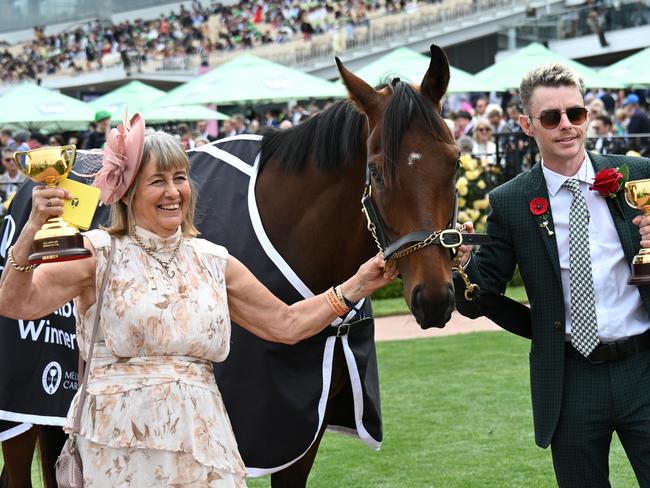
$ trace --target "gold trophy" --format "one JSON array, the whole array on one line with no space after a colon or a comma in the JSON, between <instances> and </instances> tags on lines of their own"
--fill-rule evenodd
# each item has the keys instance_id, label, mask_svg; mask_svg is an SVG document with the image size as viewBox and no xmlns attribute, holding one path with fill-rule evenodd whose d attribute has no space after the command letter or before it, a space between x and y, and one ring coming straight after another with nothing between
<instances>
[{"instance_id":1,"label":"gold trophy","mask_svg":"<svg viewBox=\"0 0 650 488\"><path fill-rule=\"evenodd\" d=\"M80 200L73 192L72 205L67 201L64 205L64 214L60 217L49 219L34 236L34 251L28 258L29 264L38 264L73 260L85 258L92 256L90 251L84 247L83 237L77 228L69 224L66 220L67 207L80 207ZM67 188L72 184L90 188L86 185L66 179L73 166L76 155L76 147L72 145L61 146L46 147L25 151L19 151L15 153L14 158L19 171L37 183L44 183L49 187L59 186ZM97 200L90 214L91 219L97 204Z\"/></svg>"},{"instance_id":2,"label":"gold trophy","mask_svg":"<svg viewBox=\"0 0 650 488\"><path fill-rule=\"evenodd\" d=\"M628 205L642 211L644 216L650 215L650 179L645 179L627 182L625 185L625 199ZM650 284L650 248L641 248L638 254L633 258L632 265L632 275L628 283L637 285Z\"/></svg>"}]
</instances>

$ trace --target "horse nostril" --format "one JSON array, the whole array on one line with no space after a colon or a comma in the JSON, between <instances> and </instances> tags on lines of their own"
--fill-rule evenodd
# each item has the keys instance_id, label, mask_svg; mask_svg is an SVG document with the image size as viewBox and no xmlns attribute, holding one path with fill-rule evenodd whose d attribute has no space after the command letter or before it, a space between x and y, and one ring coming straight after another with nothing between
<instances>
[{"instance_id":1,"label":"horse nostril","mask_svg":"<svg viewBox=\"0 0 650 488\"><path fill-rule=\"evenodd\" d=\"M443 327L449 320L454 309L455 304L453 283L446 283L435 289L436 293L431 290L427 294L427 289L420 285L417 285L413 288L411 298L411 310L418 323L424 328L433 327Z\"/></svg>"},{"instance_id":2,"label":"horse nostril","mask_svg":"<svg viewBox=\"0 0 650 488\"><path fill-rule=\"evenodd\" d=\"M422 296L422 288L420 285L416 285L412 291L411 304L411 310L413 314L417 316L421 312L422 302L421 304Z\"/></svg>"}]
</instances>

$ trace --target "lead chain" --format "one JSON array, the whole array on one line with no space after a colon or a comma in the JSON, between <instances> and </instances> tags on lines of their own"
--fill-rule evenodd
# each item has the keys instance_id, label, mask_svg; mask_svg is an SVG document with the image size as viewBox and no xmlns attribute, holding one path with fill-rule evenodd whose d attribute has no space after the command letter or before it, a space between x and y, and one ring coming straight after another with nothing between
<instances>
[{"instance_id":1,"label":"lead chain","mask_svg":"<svg viewBox=\"0 0 650 488\"><path fill-rule=\"evenodd\" d=\"M397 252L388 259L390 260L396 260L401 258L427 246L431 245L440 234L440 232L435 232L431 234L424 240L412 245Z\"/></svg>"}]
</instances>

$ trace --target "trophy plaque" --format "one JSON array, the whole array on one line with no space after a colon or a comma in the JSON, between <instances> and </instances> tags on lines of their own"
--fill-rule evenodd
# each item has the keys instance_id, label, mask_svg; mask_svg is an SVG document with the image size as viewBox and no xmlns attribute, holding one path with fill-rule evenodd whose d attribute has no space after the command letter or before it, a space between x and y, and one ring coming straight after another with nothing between
<instances>
[{"instance_id":1,"label":"trophy plaque","mask_svg":"<svg viewBox=\"0 0 650 488\"><path fill-rule=\"evenodd\" d=\"M28 258L29 264L38 264L74 260L90 257L92 253L85 248L83 238L78 229L66 221L65 210L63 216L49 219L34 236L34 251ZM25 151L19 151L14 154L14 158L19 171L37 183L44 183L49 187L57 186L63 182L68 182L67 178L74 164L76 153L75 145L46 147ZM90 211L91 218L97 205L98 195L97 199L85 208ZM69 180L69 182L89 188L89 186ZM73 193L73 199L78 200Z\"/></svg>"},{"instance_id":2,"label":"trophy plaque","mask_svg":"<svg viewBox=\"0 0 650 488\"><path fill-rule=\"evenodd\" d=\"M645 179L627 182L625 185L625 199L628 205L642 211L644 216L650 216L650 179ZM638 254L633 258L632 265L632 274L628 284L642 285L646 284L650 284L650 248L641 248Z\"/></svg>"}]
</instances>

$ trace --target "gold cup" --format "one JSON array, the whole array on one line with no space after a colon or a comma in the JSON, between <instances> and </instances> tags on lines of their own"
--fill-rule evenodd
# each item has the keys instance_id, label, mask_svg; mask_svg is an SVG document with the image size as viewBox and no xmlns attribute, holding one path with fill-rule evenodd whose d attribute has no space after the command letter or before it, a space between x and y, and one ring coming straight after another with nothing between
<instances>
[{"instance_id":1,"label":"gold cup","mask_svg":"<svg viewBox=\"0 0 650 488\"><path fill-rule=\"evenodd\" d=\"M625 199L628 205L642 211L644 216L650 216L650 179L645 179L627 182L625 185ZM650 283L650 248L641 248L638 254L633 258L632 265L632 275L627 284L632 284L641 285Z\"/></svg>"},{"instance_id":2,"label":"gold cup","mask_svg":"<svg viewBox=\"0 0 650 488\"><path fill-rule=\"evenodd\" d=\"M70 225L61 217L49 219L34 236L34 251L28 258L29 264L38 264L72 260L90 257L92 253L84 247L83 237L77 228ZM76 155L76 147L72 145L47 147L24 151L15 152L14 158L19 171L34 181L40 183L44 183L49 187L54 187L67 177L73 167Z\"/></svg>"}]
</instances>

